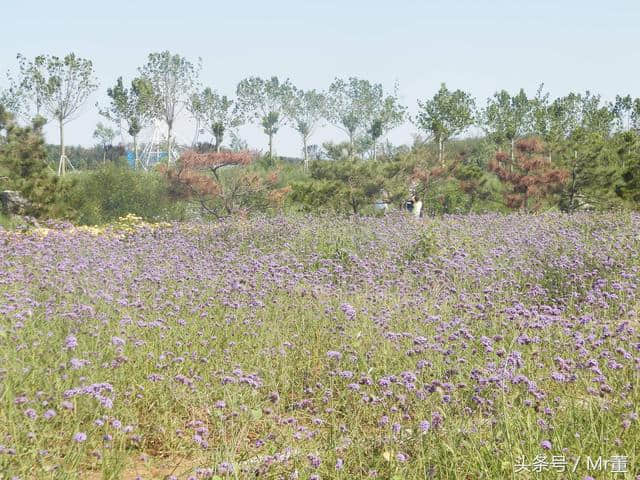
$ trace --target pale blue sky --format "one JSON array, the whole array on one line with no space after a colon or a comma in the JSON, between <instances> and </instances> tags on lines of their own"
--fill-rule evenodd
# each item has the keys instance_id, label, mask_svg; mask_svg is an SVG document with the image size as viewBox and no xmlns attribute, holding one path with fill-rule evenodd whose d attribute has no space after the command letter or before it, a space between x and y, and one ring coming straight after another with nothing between
<instances>
[{"instance_id":1,"label":"pale blue sky","mask_svg":"<svg viewBox=\"0 0 640 480\"><path fill-rule=\"evenodd\" d=\"M0 45L0 71L16 68L16 52L31 56L43 53L62 55L71 51L93 60L101 86L78 119L68 125L66 137L70 144L92 144L91 134L99 118L93 105L98 101L105 102L105 91L119 75L130 81L151 51L169 50L194 60L203 57L203 83L231 95L238 81L248 75L289 77L300 88L326 88L335 77L360 76L391 88L397 79L402 99L414 113L417 99L433 96L440 83L470 91L481 104L497 89L516 90L523 86L532 95L541 81L554 96L589 89L610 100L618 93L640 96L640 0L545 0L379 1L343 0L303 1L283 0L261 1L164 1L109 0L104 2L69 0L2 1L2 38ZM295 133L287 128L276 136L276 150L283 155L297 155L301 147ZM266 139L255 126L240 130L252 147L266 149ZM416 127L406 125L389 134L394 143L409 142ZM323 128L312 140L315 144L329 138L342 139L344 135L331 128ZM190 140L194 131L184 119L177 130L183 138ZM49 142L59 141L54 129L46 130Z\"/></svg>"}]
</instances>

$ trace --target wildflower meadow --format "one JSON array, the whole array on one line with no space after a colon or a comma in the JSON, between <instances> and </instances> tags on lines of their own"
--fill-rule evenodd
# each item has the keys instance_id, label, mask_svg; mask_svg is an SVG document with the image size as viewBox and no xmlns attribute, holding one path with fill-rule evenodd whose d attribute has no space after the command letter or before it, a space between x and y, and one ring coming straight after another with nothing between
<instances>
[{"instance_id":1,"label":"wildflower meadow","mask_svg":"<svg viewBox=\"0 0 640 480\"><path fill-rule=\"evenodd\" d=\"M131 218L105 228L79 228L57 222L27 232L0 230L0 479L357 479L639 478L640 336L638 289L640 270L640 217L637 213L509 215L494 214L415 219L398 213L382 217L282 216L199 223L146 224Z\"/></svg>"}]
</instances>

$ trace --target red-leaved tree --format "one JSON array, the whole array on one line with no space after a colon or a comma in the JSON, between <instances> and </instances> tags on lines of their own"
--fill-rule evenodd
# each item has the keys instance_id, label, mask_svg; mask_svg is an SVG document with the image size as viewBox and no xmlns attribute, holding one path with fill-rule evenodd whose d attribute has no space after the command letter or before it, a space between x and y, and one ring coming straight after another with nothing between
<instances>
[{"instance_id":1,"label":"red-leaved tree","mask_svg":"<svg viewBox=\"0 0 640 480\"><path fill-rule=\"evenodd\" d=\"M191 150L183 153L173 167L160 167L166 175L171 185L171 190L175 198L196 200L204 211L219 217L232 214L264 209L281 204L288 191L288 187L278 188L278 172L272 172L265 176L246 168L254 161L255 154L247 151L239 152L218 152L198 153Z\"/></svg>"},{"instance_id":2,"label":"red-leaved tree","mask_svg":"<svg viewBox=\"0 0 640 480\"><path fill-rule=\"evenodd\" d=\"M513 161L507 153L498 152L495 157L489 164L490 170L494 172L507 188L505 195L505 201L508 207L529 212L539 210L548 196L555 193L559 193L568 177L568 172L562 169L557 168L543 155L545 151L543 143L537 138L520 139L515 145L515 153Z\"/></svg>"}]
</instances>

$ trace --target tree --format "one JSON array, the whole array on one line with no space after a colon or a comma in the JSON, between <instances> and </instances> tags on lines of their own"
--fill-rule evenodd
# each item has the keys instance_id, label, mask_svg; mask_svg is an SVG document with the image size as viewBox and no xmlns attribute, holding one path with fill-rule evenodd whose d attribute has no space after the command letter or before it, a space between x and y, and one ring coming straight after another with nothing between
<instances>
[{"instance_id":1,"label":"tree","mask_svg":"<svg viewBox=\"0 0 640 480\"><path fill-rule=\"evenodd\" d=\"M327 95L327 116L329 121L349 135L350 156L353 156L355 139L360 135L369 132L377 133L379 126L382 130L382 134L401 123L406 109L400 105L397 96L397 85L393 94L385 97L383 88L381 84L372 84L367 80L351 77L347 81L336 78L329 88ZM373 129L373 123L378 120L379 124Z\"/></svg>"},{"instance_id":2,"label":"tree","mask_svg":"<svg viewBox=\"0 0 640 480\"><path fill-rule=\"evenodd\" d=\"M30 127L20 127L14 121L13 116L0 104L0 177L4 188L17 191L29 201L26 214L36 216L59 216L68 213L60 200L61 188L59 180L46 163L46 153L42 132L43 120L36 118Z\"/></svg>"},{"instance_id":3,"label":"tree","mask_svg":"<svg viewBox=\"0 0 640 480\"><path fill-rule=\"evenodd\" d=\"M154 114L154 101L153 88L149 80L141 77L133 79L129 89L125 88L122 77L118 77L115 85L107 90L107 94L110 99L110 104L107 110L100 110L100 114L111 121L120 126L125 122L127 129L127 133L132 137L134 146L134 162L135 168L139 168L138 143L137 139L141 130L148 125Z\"/></svg>"},{"instance_id":4,"label":"tree","mask_svg":"<svg viewBox=\"0 0 640 480\"><path fill-rule=\"evenodd\" d=\"M317 209L323 209L329 207L339 211L357 214L366 206L372 206L375 201L380 198L385 187L385 176L382 171L380 162L357 162L350 159L345 159L332 162L313 162L310 166L310 178L303 182L297 182L292 185L292 199L309 207Z\"/></svg>"},{"instance_id":5,"label":"tree","mask_svg":"<svg viewBox=\"0 0 640 480\"><path fill-rule=\"evenodd\" d=\"M515 141L526 133L530 127L531 102L522 88L517 95L511 96L507 91L503 90L494 94L493 97L487 100L487 104L484 110L482 122L485 129L498 145L506 142L510 144L510 157L512 165L515 159Z\"/></svg>"},{"instance_id":6,"label":"tree","mask_svg":"<svg viewBox=\"0 0 640 480\"><path fill-rule=\"evenodd\" d=\"M58 170L58 174L62 176L66 173L66 165L68 160L65 154L64 133L64 125L75 118L88 98L97 88L98 84L94 74L93 66L90 60L77 57L73 52L62 58L47 55L35 57L33 61L27 61L22 55L18 54L22 78L20 85L24 92L32 97L36 108L36 117L43 111L58 121L60 137L60 160Z\"/></svg>"},{"instance_id":7,"label":"tree","mask_svg":"<svg viewBox=\"0 0 640 480\"><path fill-rule=\"evenodd\" d=\"M277 188L278 178L276 173L272 172L264 178L254 171L249 171L244 168L252 163L255 155L249 152L220 152L198 153L189 151L182 154L175 166L165 168L166 175L173 187L174 195L178 198L196 200L204 211L217 217L234 214L244 210L266 208L270 205L280 205L289 188ZM229 175L222 175L223 169Z\"/></svg>"},{"instance_id":8,"label":"tree","mask_svg":"<svg viewBox=\"0 0 640 480\"><path fill-rule=\"evenodd\" d=\"M560 193L569 173L565 170L556 168L546 159L540 155L544 150L542 142L536 138L522 139L516 142L514 161L510 160L506 154L498 152L495 159L489 164L490 170L494 172L507 188L505 198L508 208L521 209L527 212L538 210L549 195L555 193ZM509 168L503 168L506 163Z\"/></svg>"},{"instance_id":9,"label":"tree","mask_svg":"<svg viewBox=\"0 0 640 480\"><path fill-rule=\"evenodd\" d=\"M236 92L238 110L254 121L259 121L269 140L269 161L272 162L273 144L273 138L286 120L286 114L290 109L290 104L293 94L293 86L287 78L283 83L275 76L274 76L267 80L257 77L251 77L244 79L238 84Z\"/></svg>"},{"instance_id":10,"label":"tree","mask_svg":"<svg viewBox=\"0 0 640 480\"><path fill-rule=\"evenodd\" d=\"M432 99L423 102L417 101L420 111L417 116L417 123L424 131L431 134L438 143L438 154L439 162L444 168L443 151L444 142L463 132L474 123L474 116L475 102L469 93L459 90L450 92L443 82L440 89Z\"/></svg>"},{"instance_id":11,"label":"tree","mask_svg":"<svg viewBox=\"0 0 640 480\"><path fill-rule=\"evenodd\" d=\"M191 96L197 85L200 71L200 63L194 66L189 60L177 54L172 54L168 51L149 54L147 62L139 71L143 79L149 82L152 89L154 100L151 104L153 108L154 118L161 119L167 124L167 138L168 164L172 164L173 142L172 134L175 121L185 104L189 102Z\"/></svg>"},{"instance_id":12,"label":"tree","mask_svg":"<svg viewBox=\"0 0 640 480\"><path fill-rule=\"evenodd\" d=\"M46 94L46 81L47 75L45 63L43 57L36 57L36 60L31 61L21 54L17 54L18 68L19 72L16 78L8 71L7 75L9 83L9 88L5 89L2 94L3 102L6 108L18 117L22 118L29 124L33 118L39 117L44 120L45 125L47 120L42 116L43 102L43 98Z\"/></svg>"},{"instance_id":13,"label":"tree","mask_svg":"<svg viewBox=\"0 0 640 480\"><path fill-rule=\"evenodd\" d=\"M215 144L214 148L217 153L223 141L225 133L231 131L241 125L243 121L241 112L234 108L234 101L223 95L220 95L207 86L202 92L197 92L192 95L190 100L189 109L196 120L198 129L202 124L215 139Z\"/></svg>"},{"instance_id":14,"label":"tree","mask_svg":"<svg viewBox=\"0 0 640 480\"><path fill-rule=\"evenodd\" d=\"M633 202L636 208L640 205L640 133L633 131L623 132L624 137L623 140L626 145L618 149L619 154L629 157L625 163L621 176L621 181L615 187L615 191L618 197L628 201Z\"/></svg>"},{"instance_id":15,"label":"tree","mask_svg":"<svg viewBox=\"0 0 640 480\"><path fill-rule=\"evenodd\" d=\"M542 138L548 151L548 158L550 162L554 153L560 153L570 135L574 132L578 125L579 118L580 96L573 94L558 98L550 102L548 93L544 94L542 92L543 85L541 85L536 95L531 101L531 131Z\"/></svg>"},{"instance_id":16,"label":"tree","mask_svg":"<svg viewBox=\"0 0 640 480\"><path fill-rule=\"evenodd\" d=\"M598 132L606 136L610 135L614 125L616 117L613 105L602 104L600 95L594 95L587 91L584 94L576 96L578 105L578 125L590 132Z\"/></svg>"},{"instance_id":17,"label":"tree","mask_svg":"<svg viewBox=\"0 0 640 480\"><path fill-rule=\"evenodd\" d=\"M111 128L106 126L100 121L96 126L96 127L93 133L93 138L97 140L102 147L103 151L103 163L106 162L106 154L107 150L111 148L113 144L113 141L117 133Z\"/></svg>"},{"instance_id":18,"label":"tree","mask_svg":"<svg viewBox=\"0 0 640 480\"><path fill-rule=\"evenodd\" d=\"M0 105L4 107L6 111L12 113L15 117L28 118L28 114L26 113L25 100L24 94L20 88L15 85L12 85L7 88L0 89Z\"/></svg>"},{"instance_id":19,"label":"tree","mask_svg":"<svg viewBox=\"0 0 640 480\"><path fill-rule=\"evenodd\" d=\"M406 108L400 104L397 96L398 86L396 85L394 89L394 94L386 96L383 100L374 110L374 117L370 122L368 132L371 138L373 146L373 160L375 161L377 157L377 141L391 130L401 124L405 118Z\"/></svg>"},{"instance_id":20,"label":"tree","mask_svg":"<svg viewBox=\"0 0 640 480\"><path fill-rule=\"evenodd\" d=\"M616 117L616 121L620 130L634 130L640 132L640 98L633 99L630 95L623 96L617 95L613 108L613 112Z\"/></svg>"},{"instance_id":21,"label":"tree","mask_svg":"<svg viewBox=\"0 0 640 480\"><path fill-rule=\"evenodd\" d=\"M315 90L304 91L293 87L292 92L291 100L287 105L287 111L286 113L291 120L294 128L301 136L303 147L303 158L305 171L308 169L308 140L324 116L326 109L326 95Z\"/></svg>"},{"instance_id":22,"label":"tree","mask_svg":"<svg viewBox=\"0 0 640 480\"><path fill-rule=\"evenodd\" d=\"M368 131L367 132L372 140L373 148L373 160L375 161L377 157L376 153L376 147L378 139L383 135L383 120L379 118L373 119L373 121Z\"/></svg>"}]
</instances>

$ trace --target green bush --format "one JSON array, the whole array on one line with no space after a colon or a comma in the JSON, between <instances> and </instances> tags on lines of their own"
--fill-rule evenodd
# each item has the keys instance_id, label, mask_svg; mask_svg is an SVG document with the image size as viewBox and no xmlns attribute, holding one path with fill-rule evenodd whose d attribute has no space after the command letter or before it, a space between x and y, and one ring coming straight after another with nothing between
<instances>
[{"instance_id":1,"label":"green bush","mask_svg":"<svg viewBox=\"0 0 640 480\"><path fill-rule=\"evenodd\" d=\"M91 225L106 223L131 214L138 216L147 221L159 221L182 220L186 214L186 205L171 198L167 181L160 173L155 172L135 171L126 166L109 164L97 170L81 172L70 176L74 184L68 193L67 202L77 212L74 219L77 223Z\"/></svg>"}]
</instances>

